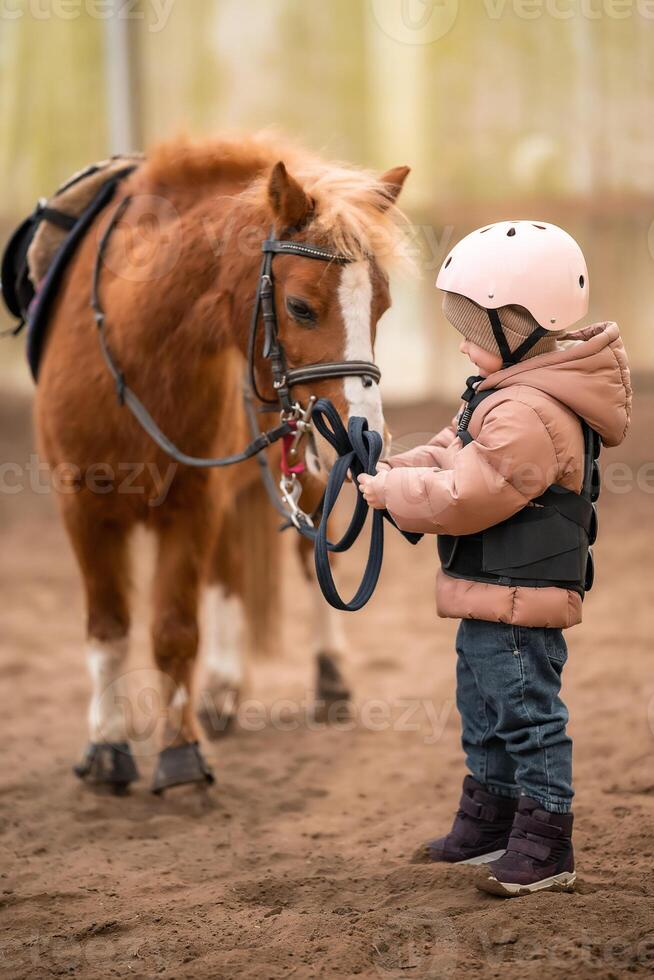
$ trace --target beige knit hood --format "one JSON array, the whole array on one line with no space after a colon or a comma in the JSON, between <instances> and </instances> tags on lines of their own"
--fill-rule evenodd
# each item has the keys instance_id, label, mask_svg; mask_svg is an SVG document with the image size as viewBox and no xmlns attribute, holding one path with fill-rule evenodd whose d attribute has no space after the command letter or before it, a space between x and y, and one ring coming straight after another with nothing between
<instances>
[{"instance_id":1,"label":"beige knit hood","mask_svg":"<svg viewBox=\"0 0 654 980\"><path fill-rule=\"evenodd\" d=\"M490 353L498 354L498 348L487 312L467 297L451 292L444 292L442 307L444 314L450 323L468 340ZM520 306L511 305L500 307L497 311L507 341L512 352L540 326L526 309ZM557 346L555 336L551 334L541 338L524 356L523 360L555 350Z\"/></svg>"}]
</instances>

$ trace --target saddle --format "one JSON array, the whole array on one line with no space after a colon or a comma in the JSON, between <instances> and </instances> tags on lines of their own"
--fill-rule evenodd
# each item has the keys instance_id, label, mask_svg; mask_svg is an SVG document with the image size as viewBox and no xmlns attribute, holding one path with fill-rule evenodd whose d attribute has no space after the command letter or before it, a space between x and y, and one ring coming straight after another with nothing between
<instances>
[{"instance_id":1,"label":"saddle","mask_svg":"<svg viewBox=\"0 0 654 980\"><path fill-rule=\"evenodd\" d=\"M40 199L34 210L14 231L4 251L0 269L3 300L10 313L20 320L13 332L18 333L27 324L27 358L33 378L37 381L39 365L46 337L49 315L62 278L82 239L96 216L112 198L119 183L142 162L143 156L138 154L113 157L90 166L74 174L48 199Z\"/></svg>"}]
</instances>

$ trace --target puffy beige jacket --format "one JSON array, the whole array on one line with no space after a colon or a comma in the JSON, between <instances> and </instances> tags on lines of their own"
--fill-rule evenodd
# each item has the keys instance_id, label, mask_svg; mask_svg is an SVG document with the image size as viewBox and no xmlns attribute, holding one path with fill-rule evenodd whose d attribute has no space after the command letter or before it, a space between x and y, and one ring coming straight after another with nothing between
<instances>
[{"instance_id":1,"label":"puffy beige jacket","mask_svg":"<svg viewBox=\"0 0 654 980\"><path fill-rule=\"evenodd\" d=\"M617 446L625 437L631 415L631 389L628 363L617 324L606 321L568 335L570 342L564 349L534 357L508 369L499 370L481 382L478 390L499 389L478 404L468 428L474 440L464 447L455 434L455 424L441 431L430 443L390 458L382 476L386 506L401 530L459 535L479 532L510 517L554 483L579 492L583 476L583 438L579 417L585 419L600 435L605 446ZM527 626L569 627L581 621L581 598L576 592L553 587L513 587L469 581L448 576L441 568L437 581L437 612L444 617L481 619Z\"/></svg>"}]
</instances>

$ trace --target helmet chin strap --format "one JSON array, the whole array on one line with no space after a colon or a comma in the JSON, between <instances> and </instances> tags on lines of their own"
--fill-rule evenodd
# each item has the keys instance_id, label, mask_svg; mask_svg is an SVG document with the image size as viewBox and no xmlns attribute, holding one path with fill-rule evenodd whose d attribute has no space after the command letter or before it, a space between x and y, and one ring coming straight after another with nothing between
<instances>
[{"instance_id":1,"label":"helmet chin strap","mask_svg":"<svg viewBox=\"0 0 654 980\"><path fill-rule=\"evenodd\" d=\"M503 361L503 369L517 364L534 345L543 337L547 335L547 330L539 324L533 331L512 353L505 335L498 313L496 309L486 309L498 348Z\"/></svg>"}]
</instances>

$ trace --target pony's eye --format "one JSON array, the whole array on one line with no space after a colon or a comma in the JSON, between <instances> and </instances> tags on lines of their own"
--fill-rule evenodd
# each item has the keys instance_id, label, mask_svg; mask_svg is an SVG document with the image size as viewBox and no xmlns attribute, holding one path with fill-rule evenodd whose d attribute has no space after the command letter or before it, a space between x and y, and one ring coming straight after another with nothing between
<instances>
[{"instance_id":1,"label":"pony's eye","mask_svg":"<svg viewBox=\"0 0 654 980\"><path fill-rule=\"evenodd\" d=\"M286 307L289 314L296 322L306 326L312 326L316 324L317 318L315 311L303 300L293 297L288 297L286 303Z\"/></svg>"}]
</instances>

